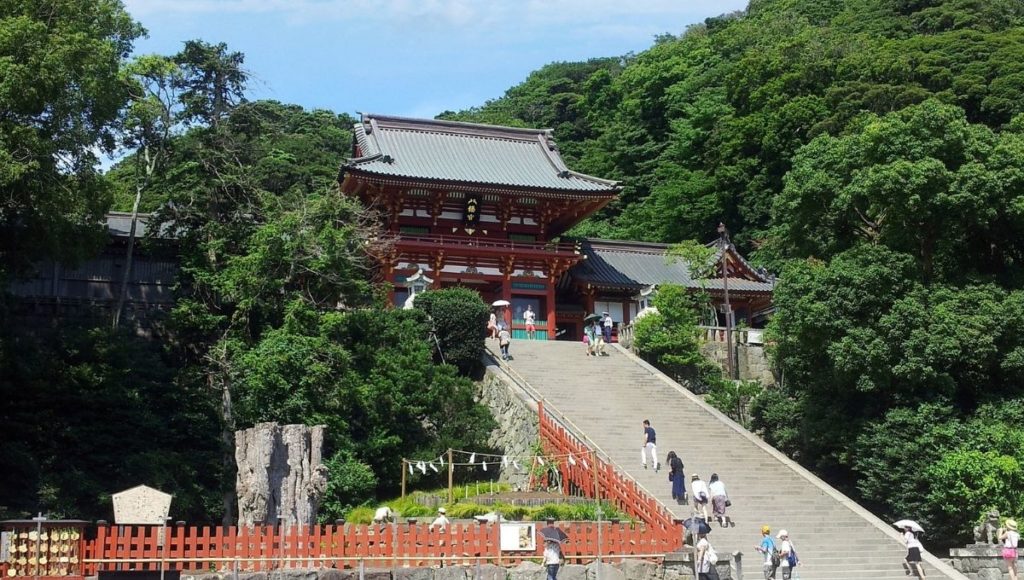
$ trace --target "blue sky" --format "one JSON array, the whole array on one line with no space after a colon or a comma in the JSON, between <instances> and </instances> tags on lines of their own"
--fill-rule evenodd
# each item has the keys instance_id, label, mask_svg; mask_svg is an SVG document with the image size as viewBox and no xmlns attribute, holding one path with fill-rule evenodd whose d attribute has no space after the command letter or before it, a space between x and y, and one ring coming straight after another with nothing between
<instances>
[{"instance_id":1,"label":"blue sky","mask_svg":"<svg viewBox=\"0 0 1024 580\"><path fill-rule=\"evenodd\" d=\"M748 0L182 0L124 0L130 12L149 30L149 37L136 43L136 53L175 54L185 40L199 38L211 42L223 42L246 55L246 67L253 76L250 96L351 113L358 111L429 118L445 110L459 110L501 96L506 89L522 81L532 71L552 61L570 61L642 51L651 45L654 35L665 32L680 33L691 23L744 8Z\"/></svg>"}]
</instances>

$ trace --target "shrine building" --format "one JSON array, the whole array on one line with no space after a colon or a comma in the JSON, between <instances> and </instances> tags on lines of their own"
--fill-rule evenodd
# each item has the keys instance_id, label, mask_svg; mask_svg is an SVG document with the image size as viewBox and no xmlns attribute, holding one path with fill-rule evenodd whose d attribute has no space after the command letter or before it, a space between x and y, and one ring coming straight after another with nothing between
<instances>
[{"instance_id":1,"label":"shrine building","mask_svg":"<svg viewBox=\"0 0 1024 580\"><path fill-rule=\"evenodd\" d=\"M522 335L522 314L529 305L536 314L538 338L579 340L585 313L609 311L617 323L629 322L641 308L642 290L661 283L690 279L664 256L666 246L597 240L560 241L561 234L613 200L622 189L617 182L573 172L563 162L551 131L365 114L354 127L353 154L342 166L339 181L343 192L380 211L395 242L384 256L377 256L384 277L391 285L391 303L401 306L423 284L435 289L459 286L475 289L487 303L506 299L515 337ZM743 261L727 261L738 292L745 278L751 311L770 302L771 283Z\"/></svg>"}]
</instances>

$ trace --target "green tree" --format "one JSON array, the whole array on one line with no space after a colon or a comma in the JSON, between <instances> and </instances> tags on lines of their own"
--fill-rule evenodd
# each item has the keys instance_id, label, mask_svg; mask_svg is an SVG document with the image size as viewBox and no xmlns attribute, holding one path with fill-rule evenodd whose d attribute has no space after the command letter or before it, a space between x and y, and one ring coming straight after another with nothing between
<instances>
[{"instance_id":1,"label":"green tree","mask_svg":"<svg viewBox=\"0 0 1024 580\"><path fill-rule=\"evenodd\" d=\"M121 70L134 42L144 31L130 17L118 0L11 0L0 7L0 110L4 111L0 126L0 194L4 201L0 208L0 252L5 256L0 267L0 277L41 257L80 258L94 251L105 238L100 226L111 198L96 169L98 151L112 151L117 120L129 97L128 88L122 81Z\"/></svg>"},{"instance_id":2,"label":"green tree","mask_svg":"<svg viewBox=\"0 0 1024 580\"><path fill-rule=\"evenodd\" d=\"M143 483L174 492L176 517L205 520L215 500L220 478L215 402L198 389L167 388L175 372L156 343L137 340L133 332L83 327L67 323L57 332L36 334L5 327L4 360L11 361L0 375L0 394L6 402L0 410L0 418L14 436L0 449L0 467L6 475L0 483L1 510L13 517L26 517L39 511L70 518L110 518L110 494Z\"/></svg>"},{"instance_id":3,"label":"green tree","mask_svg":"<svg viewBox=\"0 0 1024 580\"><path fill-rule=\"evenodd\" d=\"M963 110L931 100L882 117L866 115L848 135L840 137L820 136L797 154L792 172L786 177L786 187L775 203L775 241L786 246L783 252L790 255L828 257L862 242L875 243L915 256L925 279L963 280L974 272L1005 275L1016 271L1021 225L1016 209L1021 192L1014 182L1024 169L1024 161L1009 159L1009 151L1020 151L1021 144L1017 134L998 135L983 125L969 123Z\"/></svg>"},{"instance_id":4,"label":"green tree","mask_svg":"<svg viewBox=\"0 0 1024 580\"><path fill-rule=\"evenodd\" d=\"M635 345L639 354L673 377L687 385L690 389L700 393L705 392L711 382L720 377L721 371L703 356L700 350L701 341L699 331L697 327L700 307L706 303L706 296L692 293L682 286L666 284L658 287L653 303L657 311L645 315L635 322Z\"/></svg>"},{"instance_id":5,"label":"green tree","mask_svg":"<svg viewBox=\"0 0 1024 580\"><path fill-rule=\"evenodd\" d=\"M483 352L484 331L491 309L481 298L478 292L463 288L452 288L427 292L417 296L414 303L415 307L427 313L437 338L440 357L446 362L457 367L463 376L478 377L482 369L481 357Z\"/></svg>"}]
</instances>

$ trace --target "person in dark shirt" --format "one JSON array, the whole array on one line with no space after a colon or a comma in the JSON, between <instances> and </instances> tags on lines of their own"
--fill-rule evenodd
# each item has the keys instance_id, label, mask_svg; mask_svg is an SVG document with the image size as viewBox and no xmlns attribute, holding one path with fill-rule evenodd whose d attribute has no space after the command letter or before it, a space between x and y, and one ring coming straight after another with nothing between
<instances>
[{"instance_id":1,"label":"person in dark shirt","mask_svg":"<svg viewBox=\"0 0 1024 580\"><path fill-rule=\"evenodd\" d=\"M644 431L644 440L642 448L642 465L645 470L647 467L647 453L650 452L651 462L656 472L660 469L660 463L658 462L656 448L656 432L651 426L650 421L646 419L643 421Z\"/></svg>"},{"instance_id":2,"label":"person in dark shirt","mask_svg":"<svg viewBox=\"0 0 1024 580\"><path fill-rule=\"evenodd\" d=\"M672 497L679 505L685 505L687 498L685 488L685 483L684 464L674 451L670 451L667 457L667 464L670 468L669 479L672 485Z\"/></svg>"}]
</instances>

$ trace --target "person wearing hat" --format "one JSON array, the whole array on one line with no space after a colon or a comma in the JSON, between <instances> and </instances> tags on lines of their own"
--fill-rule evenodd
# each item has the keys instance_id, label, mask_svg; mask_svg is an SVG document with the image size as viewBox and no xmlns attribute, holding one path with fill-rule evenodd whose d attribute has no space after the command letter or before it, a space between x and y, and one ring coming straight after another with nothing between
<instances>
[{"instance_id":1,"label":"person wearing hat","mask_svg":"<svg viewBox=\"0 0 1024 580\"><path fill-rule=\"evenodd\" d=\"M780 563L779 558L778 551L774 540L771 536L771 528L767 525L762 525L761 530L762 538L760 544L754 548L764 556L763 568L763 572L765 580L770 580L776 578L776 571Z\"/></svg>"},{"instance_id":2,"label":"person wearing hat","mask_svg":"<svg viewBox=\"0 0 1024 580\"><path fill-rule=\"evenodd\" d=\"M446 509L443 507L439 507L437 511L437 516L430 525L430 529L434 529L436 527L443 531L450 525L450 520L446 516Z\"/></svg>"},{"instance_id":3,"label":"person wearing hat","mask_svg":"<svg viewBox=\"0 0 1024 580\"><path fill-rule=\"evenodd\" d=\"M694 473L691 478L691 491L693 499L693 505L696 514L706 520L707 518L707 507L710 497L710 492L706 483L702 480L698 474Z\"/></svg>"},{"instance_id":4,"label":"person wearing hat","mask_svg":"<svg viewBox=\"0 0 1024 580\"><path fill-rule=\"evenodd\" d=\"M780 556L780 567L782 570L782 580L791 580L794 570L800 563L796 550L789 538L788 530L781 529L776 536L777 539L781 540L781 544L779 548Z\"/></svg>"},{"instance_id":5,"label":"person wearing hat","mask_svg":"<svg viewBox=\"0 0 1024 580\"><path fill-rule=\"evenodd\" d=\"M602 313L603 316L601 320L603 328L603 336L605 344L610 344L612 337L612 333L614 322L609 312L606 311Z\"/></svg>"},{"instance_id":6,"label":"person wearing hat","mask_svg":"<svg viewBox=\"0 0 1024 580\"><path fill-rule=\"evenodd\" d=\"M1017 580L1018 576L1017 571L1017 551L1020 538L1017 529L1017 523L1014 519L1010 518L1004 522L1004 527L999 530L999 539L1002 544L1002 557L1006 562L1009 574L1010 580Z\"/></svg>"}]
</instances>

